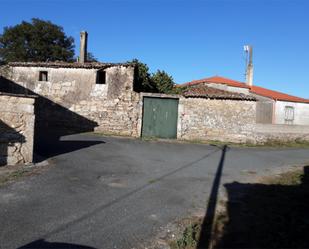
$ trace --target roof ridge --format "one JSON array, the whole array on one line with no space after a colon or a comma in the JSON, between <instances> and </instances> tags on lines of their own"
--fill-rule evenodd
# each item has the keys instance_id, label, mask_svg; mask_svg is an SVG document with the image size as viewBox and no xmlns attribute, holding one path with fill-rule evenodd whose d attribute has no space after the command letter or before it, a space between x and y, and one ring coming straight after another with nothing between
<instances>
[{"instance_id":1,"label":"roof ridge","mask_svg":"<svg viewBox=\"0 0 309 249\"><path fill-rule=\"evenodd\" d=\"M240 81L225 77L223 76L218 75L214 76L208 78L210 79L211 78L217 78L215 77L220 78L222 78L223 79L232 81L244 84L247 84L244 82Z\"/></svg>"},{"instance_id":2,"label":"roof ridge","mask_svg":"<svg viewBox=\"0 0 309 249\"><path fill-rule=\"evenodd\" d=\"M251 92L255 93L254 90L254 88L258 88L262 90L274 93L281 95L288 96L286 97L291 97L301 101L307 102L308 101L309 103L309 100L304 98L303 98L293 95L278 91L279 90L274 90L259 86L253 85L250 89ZM272 98L280 100L281 98L272 97ZM258 94L257 91L256 94ZM262 95L261 92L260 95ZM291 99L290 101L292 101Z\"/></svg>"},{"instance_id":3,"label":"roof ridge","mask_svg":"<svg viewBox=\"0 0 309 249\"><path fill-rule=\"evenodd\" d=\"M98 69L103 67L122 66L130 66L133 64L129 63L118 63L98 62L87 62L83 63L75 62L53 61L55 62L9 62L8 65L14 67L42 67L67 68L83 68L87 69L92 68L96 68Z\"/></svg>"},{"instance_id":4,"label":"roof ridge","mask_svg":"<svg viewBox=\"0 0 309 249\"><path fill-rule=\"evenodd\" d=\"M198 80L195 80L181 84L180 86L187 86L196 85L204 83L208 83L223 84L228 85L232 87L246 88L249 89L250 93L251 93L266 97L271 99L284 101L293 102L309 103L309 99L302 98L275 90L273 90L255 85L251 86L249 86L244 82L238 81L225 77L217 75L209 77Z\"/></svg>"}]
</instances>

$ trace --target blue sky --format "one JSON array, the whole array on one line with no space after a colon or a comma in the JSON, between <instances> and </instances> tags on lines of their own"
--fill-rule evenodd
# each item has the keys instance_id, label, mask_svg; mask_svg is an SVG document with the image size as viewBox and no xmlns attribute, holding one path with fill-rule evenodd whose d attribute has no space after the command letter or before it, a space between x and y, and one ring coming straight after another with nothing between
<instances>
[{"instance_id":1,"label":"blue sky","mask_svg":"<svg viewBox=\"0 0 309 249\"><path fill-rule=\"evenodd\" d=\"M1 11L0 24L1 34L4 26L10 26L35 17L51 21L63 27L66 34L74 37L77 51L79 46L79 32L86 29L89 34L89 49L100 61L111 62L122 62L136 58L147 64L153 72L158 69L164 70L173 76L175 82L180 83L215 75L219 75L243 81L245 63L243 45L248 44L254 45L254 84L302 97L309 98L309 34L308 30L309 22L309 0L303 0L164 0L110 0L106 1L84 0L0 0Z\"/></svg>"}]
</instances>

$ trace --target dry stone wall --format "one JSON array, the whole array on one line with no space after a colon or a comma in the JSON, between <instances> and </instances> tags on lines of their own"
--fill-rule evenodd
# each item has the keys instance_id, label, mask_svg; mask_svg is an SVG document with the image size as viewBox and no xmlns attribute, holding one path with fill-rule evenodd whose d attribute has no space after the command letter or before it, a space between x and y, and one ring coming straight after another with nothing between
<instances>
[{"instance_id":1,"label":"dry stone wall","mask_svg":"<svg viewBox=\"0 0 309 249\"><path fill-rule=\"evenodd\" d=\"M194 140L212 140L236 142L247 142L251 141L251 135L255 125L256 115L256 101L250 101L222 100L199 98L181 98L179 102L178 136L179 139Z\"/></svg>"},{"instance_id":2,"label":"dry stone wall","mask_svg":"<svg viewBox=\"0 0 309 249\"><path fill-rule=\"evenodd\" d=\"M21 163L27 163L32 162L33 156L33 148L34 126L35 117L34 114L34 104L35 98L13 95L9 95L0 93L0 165L13 165Z\"/></svg>"},{"instance_id":3,"label":"dry stone wall","mask_svg":"<svg viewBox=\"0 0 309 249\"><path fill-rule=\"evenodd\" d=\"M288 142L299 141L309 141L309 126L301 125L288 125L266 124L257 124L255 127L253 135L254 139L257 143L262 143L276 141Z\"/></svg>"}]
</instances>

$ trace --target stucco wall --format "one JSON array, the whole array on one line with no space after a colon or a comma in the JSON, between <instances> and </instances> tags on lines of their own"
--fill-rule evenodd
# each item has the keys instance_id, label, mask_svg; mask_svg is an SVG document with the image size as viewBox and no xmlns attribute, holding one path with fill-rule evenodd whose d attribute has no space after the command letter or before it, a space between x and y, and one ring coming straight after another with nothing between
<instances>
[{"instance_id":1,"label":"stucco wall","mask_svg":"<svg viewBox=\"0 0 309 249\"><path fill-rule=\"evenodd\" d=\"M4 94L0 93L0 166L5 164L14 165L20 163L27 163L32 162L33 156L33 148L34 126L35 117L34 114L34 98L17 96Z\"/></svg>"},{"instance_id":2,"label":"stucco wall","mask_svg":"<svg viewBox=\"0 0 309 249\"><path fill-rule=\"evenodd\" d=\"M309 125L309 102L308 104L304 103L286 102L282 101L276 101L275 104L275 123L278 124L285 124L285 107L288 106L294 107L294 120L293 124L298 125Z\"/></svg>"},{"instance_id":3,"label":"stucco wall","mask_svg":"<svg viewBox=\"0 0 309 249\"><path fill-rule=\"evenodd\" d=\"M179 111L178 138L190 140L213 140L237 142L246 142L250 139L250 135L254 127L256 119L256 101L219 100L199 98L181 98L179 102Z\"/></svg>"},{"instance_id":4,"label":"stucco wall","mask_svg":"<svg viewBox=\"0 0 309 249\"><path fill-rule=\"evenodd\" d=\"M83 131L92 130L122 135L137 136L138 109L139 95L133 91L134 68L129 66L114 66L105 69L106 73L106 84L96 84L96 69L74 68L17 67L11 67L10 72L6 74L15 83L23 87L27 93L28 88L31 93L35 93L42 97L38 102L39 109L37 119L43 121L48 119L49 125L61 127L73 125L86 127ZM39 81L39 71L48 71L48 81ZM65 117L71 117L69 120ZM61 112L65 114L61 116ZM61 122L62 116L64 120Z\"/></svg>"}]
</instances>

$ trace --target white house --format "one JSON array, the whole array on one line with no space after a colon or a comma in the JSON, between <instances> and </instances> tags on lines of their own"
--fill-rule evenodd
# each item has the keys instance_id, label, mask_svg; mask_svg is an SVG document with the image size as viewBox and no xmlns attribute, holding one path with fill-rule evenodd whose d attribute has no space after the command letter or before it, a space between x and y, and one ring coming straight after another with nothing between
<instances>
[{"instance_id":1,"label":"white house","mask_svg":"<svg viewBox=\"0 0 309 249\"><path fill-rule=\"evenodd\" d=\"M182 84L181 86L206 85L216 88L233 92L248 94L254 96L258 100L257 105L257 123L281 124L298 125L309 125L309 100L302 98L275 91L261 87L247 84L243 82L237 81L223 77L219 76L212 77L199 80L196 80Z\"/></svg>"}]
</instances>

